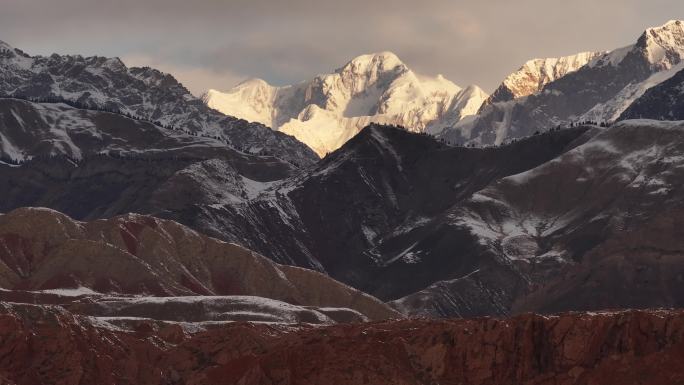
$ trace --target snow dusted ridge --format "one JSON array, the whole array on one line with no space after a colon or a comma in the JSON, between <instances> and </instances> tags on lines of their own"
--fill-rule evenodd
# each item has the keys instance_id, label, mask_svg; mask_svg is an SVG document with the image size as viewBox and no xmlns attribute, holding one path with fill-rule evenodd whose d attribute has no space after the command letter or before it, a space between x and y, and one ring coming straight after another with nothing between
<instances>
[{"instance_id":1,"label":"snow dusted ridge","mask_svg":"<svg viewBox=\"0 0 684 385\"><path fill-rule=\"evenodd\" d=\"M540 92L545 85L568 74L577 70L605 53L599 52L583 52L578 54L557 58L538 58L527 61L522 67L505 78L502 83L487 101L487 104L515 99Z\"/></svg>"},{"instance_id":2,"label":"snow dusted ridge","mask_svg":"<svg viewBox=\"0 0 684 385\"><path fill-rule=\"evenodd\" d=\"M31 56L0 41L0 97L17 97L47 101L66 101L90 108L103 109L154 122L160 125L204 136L219 137L231 147L250 153L269 153L294 164L310 164L318 159L308 148L293 138L273 131L259 124L251 124L208 108L202 101L194 96L172 76L148 67L140 68L135 67L129 68L118 58L95 57L83 57L79 55L69 55Z\"/></svg>"},{"instance_id":3,"label":"snow dusted ridge","mask_svg":"<svg viewBox=\"0 0 684 385\"><path fill-rule=\"evenodd\" d=\"M468 228L485 245L503 245L502 251L509 258L515 259L522 255L532 258L540 256L538 240L567 232L583 230L578 224L588 217L599 218L609 218L614 224L632 217L650 218L642 213L652 209L648 197L671 196L678 187L678 179L682 174L682 141L684 137L684 121L658 121L643 119L624 120L609 128L594 128L593 135L588 141L558 157L535 168L502 179L475 194L450 217L455 221ZM576 197L578 189L584 193L582 200L588 203L579 204L575 198L558 199L551 205L539 199L530 204L524 197L531 195L531 190L552 184L551 180L557 179L562 172L568 173L572 178L562 178L561 187L568 197ZM628 204L613 201L603 196L595 197L608 191L606 186L610 186L614 194L619 195L621 201L634 200ZM571 255L572 251L564 250L559 246L550 254ZM611 202L597 212L596 205L603 200ZM601 187L594 187L590 182L601 179ZM481 209L484 207L499 214L495 215ZM647 130L653 134L642 135ZM625 211L623 207L630 207L630 211Z\"/></svg>"},{"instance_id":4,"label":"snow dusted ridge","mask_svg":"<svg viewBox=\"0 0 684 385\"><path fill-rule=\"evenodd\" d=\"M107 112L75 108L62 103L38 103L15 99L0 99L0 159L18 161L25 161L35 157L64 155L72 159L79 160L95 154L126 154L130 156L161 156L176 152L214 154L222 153L227 157L234 152L222 141L212 138L191 135L179 130L169 130L145 121L130 119L121 115Z\"/></svg>"},{"instance_id":5,"label":"snow dusted ridge","mask_svg":"<svg viewBox=\"0 0 684 385\"><path fill-rule=\"evenodd\" d=\"M488 95L476 85L463 89L440 75L433 77L422 77L413 72L394 53L382 52L357 57L333 73L321 75L300 84L281 87L275 87L258 78L241 83L226 93L210 89L202 98L208 106L226 114L261 123L295 137L306 144L321 156L337 149L371 122L400 125L411 131L436 133L466 116L475 114Z\"/></svg>"},{"instance_id":6,"label":"snow dusted ridge","mask_svg":"<svg viewBox=\"0 0 684 385\"><path fill-rule=\"evenodd\" d=\"M650 67L652 74L645 79L640 81L636 79L623 88L619 93L606 102L597 104L579 118L582 120L605 121L616 121L622 113L649 89L671 78L678 72L684 69L684 21L672 20L662 26L648 29L644 32L635 45L617 49L602 56L591 62L590 66L600 66L611 65L615 67L620 67L630 53L635 52L645 58Z\"/></svg>"},{"instance_id":7,"label":"snow dusted ridge","mask_svg":"<svg viewBox=\"0 0 684 385\"><path fill-rule=\"evenodd\" d=\"M679 20L672 20L662 26L654 28L647 29L640 39L638 45L642 45L642 49L646 51L649 61L655 70L667 70L680 63L684 57L684 22Z\"/></svg>"},{"instance_id":8,"label":"snow dusted ridge","mask_svg":"<svg viewBox=\"0 0 684 385\"><path fill-rule=\"evenodd\" d=\"M510 139L522 137L557 126L585 120L613 122L631 105L650 89L669 79L682 69L684 56L684 21L672 20L659 27L649 28L631 45L600 54L582 54L575 58L566 58L562 67L569 72L560 71L557 78L550 77L548 83L539 85L538 92L515 98L515 93L506 84L516 85L516 80L520 80L519 89L533 90L542 72L540 68L546 68L545 63L532 61L518 72L510 76L473 118L465 119L440 132L440 136L450 141L485 144L498 144Z\"/></svg>"}]
</instances>

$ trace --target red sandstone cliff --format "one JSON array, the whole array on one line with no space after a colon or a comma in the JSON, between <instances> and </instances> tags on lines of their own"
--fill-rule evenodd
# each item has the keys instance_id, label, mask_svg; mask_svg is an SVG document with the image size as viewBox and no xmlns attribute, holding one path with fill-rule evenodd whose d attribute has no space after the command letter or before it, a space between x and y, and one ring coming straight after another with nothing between
<instances>
[{"instance_id":1,"label":"red sandstone cliff","mask_svg":"<svg viewBox=\"0 0 684 385\"><path fill-rule=\"evenodd\" d=\"M112 329L54 307L23 305L3 305L0 322L0 382L12 384L282 384L536 384L684 384L684 311L639 311L551 316L524 315L505 320L487 319L443 321L395 321L322 327L291 327L240 323L228 324L193 334L177 325L141 321L130 330Z\"/></svg>"}]
</instances>

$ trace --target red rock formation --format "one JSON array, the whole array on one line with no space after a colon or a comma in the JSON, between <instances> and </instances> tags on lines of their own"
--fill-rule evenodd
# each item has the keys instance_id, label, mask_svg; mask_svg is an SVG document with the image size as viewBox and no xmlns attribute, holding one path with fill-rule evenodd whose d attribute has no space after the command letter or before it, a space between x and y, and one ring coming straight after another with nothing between
<instances>
[{"instance_id":1,"label":"red rock formation","mask_svg":"<svg viewBox=\"0 0 684 385\"><path fill-rule=\"evenodd\" d=\"M242 247L202 235L178 223L147 216L131 214L104 220L78 222L56 211L42 208L21 208L0 216L0 288L12 290L38 290L85 287L101 293L120 295L193 296L239 295L264 297L296 305L329 308L349 308L359 312L371 320L403 317L374 297L347 286L321 273L295 267L283 266Z\"/></svg>"},{"instance_id":2,"label":"red rock formation","mask_svg":"<svg viewBox=\"0 0 684 385\"><path fill-rule=\"evenodd\" d=\"M24 305L3 305L0 316L0 382L19 385L32 384L293 384L526 384L543 385L580 384L684 384L684 372L680 369L684 358L684 311L632 311L594 314L578 313L555 316L522 315L511 319L485 319L442 321L414 320L318 327L302 326L294 328L260 324L233 323L190 335L178 325L162 325L142 320L131 330L112 329L54 307Z\"/></svg>"}]
</instances>

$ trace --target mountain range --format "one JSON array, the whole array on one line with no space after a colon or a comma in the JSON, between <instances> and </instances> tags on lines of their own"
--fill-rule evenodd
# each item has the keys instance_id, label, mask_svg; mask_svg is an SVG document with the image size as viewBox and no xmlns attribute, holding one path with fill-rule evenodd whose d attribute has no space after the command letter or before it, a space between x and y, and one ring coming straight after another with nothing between
<instances>
[{"instance_id":1,"label":"mountain range","mask_svg":"<svg viewBox=\"0 0 684 385\"><path fill-rule=\"evenodd\" d=\"M359 56L332 73L292 86L274 87L261 80L248 80L226 93L211 90L199 99L172 76L150 68L127 68L119 59L70 55L33 56L0 42L0 349L0 383L325 383L535 383L540 384L621 382L677 383L683 380L673 365L681 360L684 265L683 240L684 182L684 22L674 21L646 30L634 45L607 52L587 52L556 59L533 59L507 77L490 96L474 85L463 89L442 77L420 77L390 52Z\"/></svg>"},{"instance_id":2,"label":"mountain range","mask_svg":"<svg viewBox=\"0 0 684 385\"><path fill-rule=\"evenodd\" d=\"M213 89L206 92L202 98L207 105L228 115L237 116L250 121L260 122L276 130L292 135L310 147L321 156L336 150L368 124L377 123L400 125L413 132L438 132L446 126L454 124L464 117L475 114L488 96L483 90L476 86L461 88L440 75L434 78L422 77L411 70L391 51L359 56L330 74L321 75L296 85L275 87L260 79L249 80L224 93Z\"/></svg>"},{"instance_id":3,"label":"mountain range","mask_svg":"<svg viewBox=\"0 0 684 385\"><path fill-rule=\"evenodd\" d=\"M649 89L667 80L684 68L682 64L684 29L681 21L673 20L661 26L647 29L634 44L606 52L584 52L560 58L531 59L506 77L490 96L474 84L463 89L439 75L435 78L421 77L411 70L394 54L387 52L359 56L331 74L321 75L296 85L275 88L261 79L248 80L225 92L210 89L201 97L207 105L227 114L262 123L274 129L294 136L322 156L338 148L371 122L398 125L412 132L426 132L450 142L480 145L495 145L553 127L587 121L608 123L618 120L623 112Z\"/></svg>"},{"instance_id":4,"label":"mountain range","mask_svg":"<svg viewBox=\"0 0 684 385\"><path fill-rule=\"evenodd\" d=\"M661 26L647 29L634 44L597 55L590 61L576 70L544 85L538 92L524 96L486 105L475 118L460 122L439 134L444 140L477 143L484 145L499 144L511 139L527 136L537 131L578 122L589 121L610 123L618 120L623 112L642 97L647 90L669 79L684 68L684 21L673 20Z\"/></svg>"},{"instance_id":5,"label":"mountain range","mask_svg":"<svg viewBox=\"0 0 684 385\"><path fill-rule=\"evenodd\" d=\"M51 102L64 102L77 107L107 111L154 123L159 126L193 135L201 135L221 139L240 151L253 154L266 152L288 162L311 164L318 158L308 148L295 139L264 127L218 113L207 107L172 76L148 67L140 68L127 68L119 58L89 57L69 55L31 56L0 41L0 95L36 101ZM43 139L41 145L51 147L48 153L72 155L75 146L70 141L69 135L59 134L59 138ZM11 137L3 136L0 157L22 160L31 155Z\"/></svg>"},{"instance_id":6,"label":"mountain range","mask_svg":"<svg viewBox=\"0 0 684 385\"><path fill-rule=\"evenodd\" d=\"M582 284L562 277L585 269L595 275L592 254L612 241L617 230L650 229L641 219L677 211L676 199L653 206L652 200L675 196L680 125L641 120L631 121L603 128L590 124L554 129L496 148L453 147L426 133L436 124L428 120L419 132L372 123L321 160L295 139L259 124L238 120L203 105L170 76L151 69L127 68L115 59L68 56L33 57L4 44L4 93L11 97L0 99L0 126L4 163L0 165L0 180L5 187L0 211L7 212L24 207L46 206L78 220L88 221L136 213L176 221L216 238L244 246L276 262L314 270L387 302L401 313L434 317L504 315L526 310L551 311L604 308L612 302L622 307L644 307L655 302L628 293L612 296L608 302L579 296ZM677 68L677 57L665 52L658 60L643 55L650 41L671 42L682 23L672 22L650 31L618 61L616 53L585 53L559 59L532 60L506 79L468 120L481 122L491 109L545 97L547 89L585 72L622 70L625 60L650 60L652 72L661 77ZM316 99L339 111L358 106L364 92L383 84L390 97L425 84L390 52L359 57L331 75L322 76L306 85L276 89L256 80L242 85L245 96L253 84L285 103L286 95L320 95L314 84L329 84L329 98ZM638 117L665 118L677 115L680 75L676 74L650 88L625 111L623 119ZM667 282L676 282L678 268L672 267L669 274L647 279L658 286L642 288L643 294L653 290L665 299L662 306L676 306L680 301ZM643 202L645 212L628 218L631 224L594 218L615 218L627 207L637 208ZM573 200L579 195L596 197L578 203L547 191L549 187L562 185ZM166 81L142 87L139 72ZM454 98L462 90L440 77L439 82ZM274 109L271 122L285 121L284 109ZM530 205L528 195L536 202L549 201L550 211ZM159 106L151 102L136 104L137 93L142 100L170 101ZM242 137L250 143L262 139L273 145L242 144ZM558 295L576 299L561 306ZM222 131L205 131L222 124L230 127ZM605 201L626 203L613 207L601 205ZM601 285L616 285L620 281L602 280ZM634 185L635 196L623 195ZM607 173L616 181L609 189Z\"/></svg>"}]
</instances>

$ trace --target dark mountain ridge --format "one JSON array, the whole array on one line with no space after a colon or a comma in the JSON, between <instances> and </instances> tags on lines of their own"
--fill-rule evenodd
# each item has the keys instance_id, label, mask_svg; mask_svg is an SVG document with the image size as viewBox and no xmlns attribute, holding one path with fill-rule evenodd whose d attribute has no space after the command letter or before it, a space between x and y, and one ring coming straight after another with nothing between
<instances>
[{"instance_id":1,"label":"dark mountain ridge","mask_svg":"<svg viewBox=\"0 0 684 385\"><path fill-rule=\"evenodd\" d=\"M71 55L31 56L2 42L4 48L0 53L0 96L40 100L64 100L81 105L119 113L143 119L186 132L202 134L223 139L232 147L248 153L260 153L265 151L286 161L304 165L314 163L318 158L310 149L292 137L272 130L267 127L224 115L206 106L200 99L195 97L172 76L151 68L127 68L118 58L86 57Z\"/></svg>"}]
</instances>

